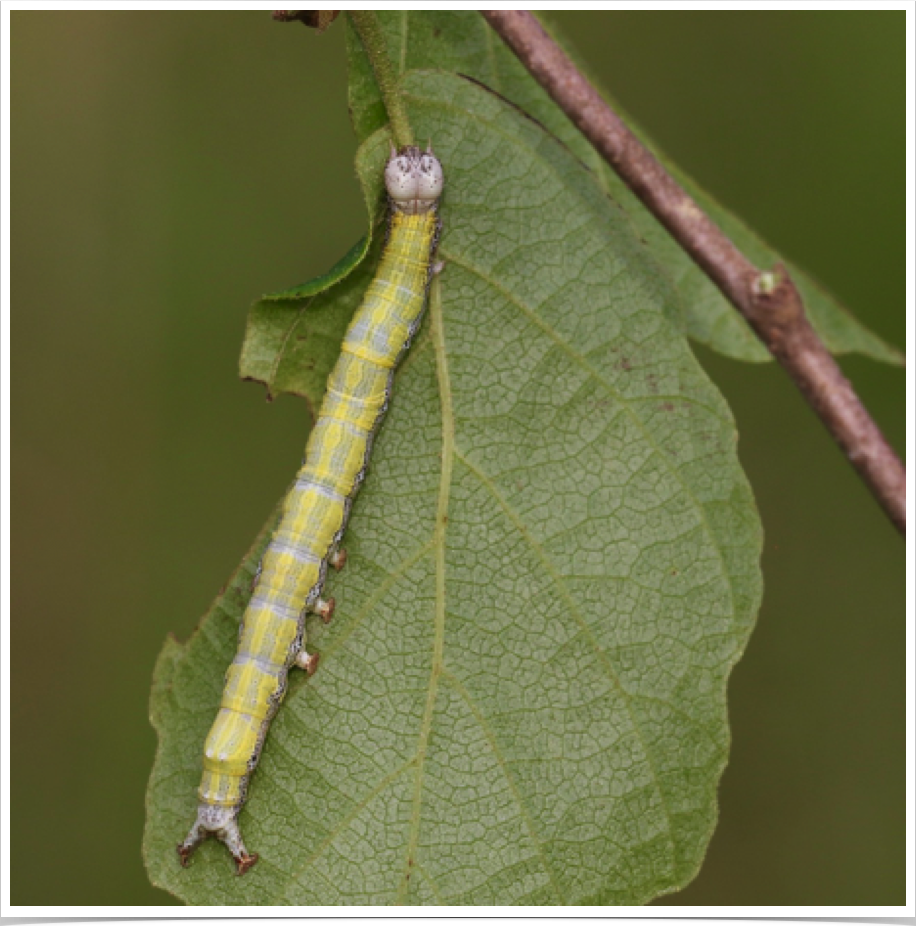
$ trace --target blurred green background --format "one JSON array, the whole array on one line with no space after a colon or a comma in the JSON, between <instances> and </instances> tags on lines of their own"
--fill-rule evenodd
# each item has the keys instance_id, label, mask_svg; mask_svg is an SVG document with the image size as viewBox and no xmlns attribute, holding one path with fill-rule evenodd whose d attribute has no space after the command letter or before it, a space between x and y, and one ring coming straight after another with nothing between
<instances>
[{"instance_id":1,"label":"blurred green background","mask_svg":"<svg viewBox=\"0 0 916 926\"><path fill-rule=\"evenodd\" d=\"M156 747L146 705L154 660L167 632L186 638L283 492L302 452L308 419L304 403L286 397L269 406L260 387L237 380L237 360L247 304L260 293L299 282L328 268L363 232L365 220L352 167L354 142L348 125L343 30L339 24L321 37L297 24L275 25L267 12L15 12L12 17L13 226L16 542L13 641L13 904L144 905L172 902L147 882L140 855L146 781ZM778 368L729 362L700 350L701 359L732 403L742 432L741 451L766 525L765 600L757 630L731 684L733 756L721 788L721 821L700 877L666 904L889 905L904 904L904 545ZM570 12L554 17L605 85L677 162L781 250L817 276L873 330L901 348L904 342L904 12ZM852 358L842 363L896 448L903 450L905 404L903 371Z\"/></svg>"}]
</instances>

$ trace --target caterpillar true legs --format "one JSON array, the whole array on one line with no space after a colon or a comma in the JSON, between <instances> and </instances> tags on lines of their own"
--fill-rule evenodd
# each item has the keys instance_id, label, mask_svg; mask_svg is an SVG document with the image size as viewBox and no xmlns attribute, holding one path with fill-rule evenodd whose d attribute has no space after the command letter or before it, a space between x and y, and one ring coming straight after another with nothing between
<instances>
[{"instance_id":1,"label":"caterpillar true legs","mask_svg":"<svg viewBox=\"0 0 916 926\"><path fill-rule=\"evenodd\" d=\"M237 823L271 721L285 693L288 673L293 664L313 674L319 658L305 651L305 613L312 611L329 621L335 604L320 598L328 567L342 568L347 554L339 546L354 498L364 478L372 443L390 400L394 370L420 324L431 274L438 268L432 262L439 235L438 203L443 186L442 166L431 151L410 147L392 151L384 172L389 199L388 236L375 277L349 327L306 449L305 460L285 501L281 518L262 560L240 628L238 650L227 674L219 711L205 743L197 819L177 851L184 866L197 846L210 835L222 841L233 855L239 875L245 873L259 858L247 851Z\"/></svg>"}]
</instances>

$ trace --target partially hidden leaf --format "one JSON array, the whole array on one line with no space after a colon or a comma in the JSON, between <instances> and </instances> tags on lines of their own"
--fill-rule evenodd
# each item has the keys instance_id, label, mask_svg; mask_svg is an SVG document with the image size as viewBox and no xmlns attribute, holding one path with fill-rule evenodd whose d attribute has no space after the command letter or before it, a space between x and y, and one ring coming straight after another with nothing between
<instances>
[{"instance_id":1,"label":"partially hidden leaf","mask_svg":"<svg viewBox=\"0 0 916 926\"><path fill-rule=\"evenodd\" d=\"M205 843L188 870L180 869L174 847L193 817L202 741L213 718L263 536L188 644L168 644L158 666L152 712L161 743L150 787L145 856L153 881L191 904L638 905L685 885L697 872L715 824L717 784L727 757L726 680L747 641L759 603L761 531L752 497L737 460L735 427L728 408L693 357L682 334L677 296L623 211L575 156L539 124L476 82L445 71L406 71L400 85L417 138L432 138L447 175L440 254L446 267L432 288L428 317L396 378L393 399L347 531L348 566L327 583L339 606L330 627L308 627L322 666L308 682L297 674L272 727L240 822L261 862L244 878L236 878L222 845ZM340 333L376 261L372 253L346 279L305 303L257 308L246 339L247 371L274 390L313 395L333 358L332 331ZM363 142L357 159L370 204L386 153L388 134L369 105L353 109ZM450 41L462 43L470 18L449 16ZM411 25L439 19L402 14ZM356 49L354 87L361 86Z\"/></svg>"},{"instance_id":2,"label":"partially hidden leaf","mask_svg":"<svg viewBox=\"0 0 916 926\"><path fill-rule=\"evenodd\" d=\"M240 363L241 376L263 383L271 397L284 393L299 395L316 408L324 392L328 374L339 353L343 334L371 279L381 243L378 238L371 242L366 237L369 258L350 267L350 271L333 285L305 297L281 298L282 294L261 298L250 310ZM303 284L296 292L306 291L311 284ZM362 248L362 241L356 246Z\"/></svg>"},{"instance_id":3,"label":"partially hidden leaf","mask_svg":"<svg viewBox=\"0 0 916 926\"><path fill-rule=\"evenodd\" d=\"M378 13L388 40L391 60L402 70L429 68L451 71L477 79L539 121L597 174L601 187L627 211L639 236L643 238L673 285L684 330L693 339L721 353L743 361L759 362L773 359L744 320L626 186L530 75L483 19L475 12L440 11ZM685 188L753 263L765 270L780 261L788 265L802 295L812 323L832 353L860 353L880 361L902 364L902 354L872 333L809 276L780 255L664 157L655 144L635 125L634 130ZM351 61L350 106L357 133L362 140L386 122L385 112L365 57L359 54L358 40L351 34Z\"/></svg>"}]
</instances>

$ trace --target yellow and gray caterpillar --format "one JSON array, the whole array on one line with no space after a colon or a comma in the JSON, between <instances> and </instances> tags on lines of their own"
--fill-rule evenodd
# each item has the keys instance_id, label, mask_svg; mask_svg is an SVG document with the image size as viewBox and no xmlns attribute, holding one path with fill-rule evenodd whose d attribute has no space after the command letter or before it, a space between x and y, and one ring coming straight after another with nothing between
<instances>
[{"instance_id":1,"label":"yellow and gray caterpillar","mask_svg":"<svg viewBox=\"0 0 916 926\"><path fill-rule=\"evenodd\" d=\"M373 439L388 406L395 369L421 322L439 234L438 204L443 186L442 166L430 150L408 147L392 152L384 173L390 203L388 236L376 274L347 331L338 360L329 377L327 391L307 444L304 463L283 505L282 515L260 565L253 593L241 623L237 653L227 671L219 712L205 742L197 819L177 851L184 866L197 846L211 834L223 842L234 856L239 875L245 873L259 858L246 850L238 825L239 815L272 718L285 693L288 673L294 664L312 675L319 657L305 653L305 614L311 610L329 621L334 603L321 598L328 565L341 569L346 555L340 544L354 498L364 478Z\"/></svg>"}]
</instances>

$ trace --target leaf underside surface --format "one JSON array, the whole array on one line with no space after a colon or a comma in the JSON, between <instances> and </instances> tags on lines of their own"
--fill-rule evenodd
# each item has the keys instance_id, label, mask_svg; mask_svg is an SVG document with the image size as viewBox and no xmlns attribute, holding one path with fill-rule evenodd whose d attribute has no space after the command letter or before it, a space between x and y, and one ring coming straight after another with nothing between
<instances>
[{"instance_id":1,"label":"leaf underside surface","mask_svg":"<svg viewBox=\"0 0 916 926\"><path fill-rule=\"evenodd\" d=\"M737 460L735 427L729 409L694 359L683 335L682 297L634 230L633 219L566 145L517 107L530 108L515 66L474 15L382 14L415 135L433 140L447 177L440 256L446 267L432 288L428 317L396 378L393 400L347 530L348 567L326 586L338 604L328 628L309 622L309 642L321 655L321 668L310 681L294 670L286 700L273 722L241 821L247 843L262 859L245 878L236 878L225 848L210 840L183 871L174 849L194 818L202 742L214 717L254 572L272 521L186 645L168 641L157 666L151 712L161 742L150 786L144 852L152 880L189 903L220 905L638 905L686 885L698 869L716 822L716 786L727 759L726 680L747 641L759 603L761 530L752 496ZM365 259L307 296L259 302L251 312L242 373L280 392L319 398L342 333L374 270L381 238L375 233ZM376 231L388 138L374 85L358 44L351 42L351 104L361 145L357 162ZM450 69L450 53L466 72L490 67L516 106ZM445 70L425 70L440 42Z\"/></svg>"}]
</instances>

